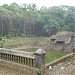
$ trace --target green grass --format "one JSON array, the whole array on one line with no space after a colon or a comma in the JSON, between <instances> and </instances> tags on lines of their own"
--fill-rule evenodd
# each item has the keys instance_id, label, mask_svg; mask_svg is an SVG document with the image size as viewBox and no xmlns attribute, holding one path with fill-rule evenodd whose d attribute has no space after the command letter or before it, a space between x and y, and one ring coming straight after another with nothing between
<instances>
[{"instance_id":1,"label":"green grass","mask_svg":"<svg viewBox=\"0 0 75 75\"><path fill-rule=\"evenodd\" d=\"M62 32L58 32L58 34L65 35L69 33L68 31L60 31Z\"/></svg>"},{"instance_id":2,"label":"green grass","mask_svg":"<svg viewBox=\"0 0 75 75\"><path fill-rule=\"evenodd\" d=\"M49 44L48 41L48 36L47 38L45 37L41 37L29 38L22 38L14 37L16 38L6 39L5 39L0 42L3 42L3 46L6 48L11 48L20 46L24 45L31 46L44 46L48 44Z\"/></svg>"},{"instance_id":3,"label":"green grass","mask_svg":"<svg viewBox=\"0 0 75 75\"><path fill-rule=\"evenodd\" d=\"M45 62L46 64L50 62L63 56L69 53L62 52L50 51L48 53L47 51L45 58Z\"/></svg>"}]
</instances>

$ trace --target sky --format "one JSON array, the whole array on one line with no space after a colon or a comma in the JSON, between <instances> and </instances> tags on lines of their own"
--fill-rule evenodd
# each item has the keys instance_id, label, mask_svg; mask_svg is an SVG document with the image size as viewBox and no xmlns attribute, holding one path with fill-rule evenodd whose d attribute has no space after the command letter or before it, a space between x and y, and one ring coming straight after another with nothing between
<instances>
[{"instance_id":1,"label":"sky","mask_svg":"<svg viewBox=\"0 0 75 75\"><path fill-rule=\"evenodd\" d=\"M28 4L35 3L37 6L39 8L43 6L49 7L54 6L62 5L75 6L75 0L0 0L0 5L6 4L10 4L14 2L18 4L26 4L24 3Z\"/></svg>"}]
</instances>

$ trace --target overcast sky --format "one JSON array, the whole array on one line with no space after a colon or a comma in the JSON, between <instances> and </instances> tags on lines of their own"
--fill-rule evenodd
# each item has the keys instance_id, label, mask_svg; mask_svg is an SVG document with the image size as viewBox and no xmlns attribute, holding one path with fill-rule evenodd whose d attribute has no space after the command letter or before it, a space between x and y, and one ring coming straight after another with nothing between
<instances>
[{"instance_id":1,"label":"overcast sky","mask_svg":"<svg viewBox=\"0 0 75 75\"><path fill-rule=\"evenodd\" d=\"M0 0L0 5L6 4L10 4L14 2L16 2L18 4L25 4L25 3L29 4L34 3L39 7L45 6L48 7L53 6L64 5L75 6L75 0Z\"/></svg>"}]
</instances>

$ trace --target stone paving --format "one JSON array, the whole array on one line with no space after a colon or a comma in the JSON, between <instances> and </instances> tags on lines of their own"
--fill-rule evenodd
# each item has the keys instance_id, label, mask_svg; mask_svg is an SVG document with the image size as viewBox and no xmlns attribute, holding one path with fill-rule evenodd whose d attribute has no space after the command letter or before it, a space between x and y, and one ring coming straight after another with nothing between
<instances>
[{"instance_id":1,"label":"stone paving","mask_svg":"<svg viewBox=\"0 0 75 75\"><path fill-rule=\"evenodd\" d=\"M62 63L60 63L52 67L50 65L50 68L48 70L46 75L75 75L75 66L71 61L67 60Z\"/></svg>"}]
</instances>

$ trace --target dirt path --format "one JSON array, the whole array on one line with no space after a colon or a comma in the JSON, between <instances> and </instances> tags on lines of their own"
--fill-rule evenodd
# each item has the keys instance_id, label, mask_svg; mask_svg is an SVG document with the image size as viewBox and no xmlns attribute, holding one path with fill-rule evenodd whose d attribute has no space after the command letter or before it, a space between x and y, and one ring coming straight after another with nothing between
<instances>
[{"instance_id":1,"label":"dirt path","mask_svg":"<svg viewBox=\"0 0 75 75\"><path fill-rule=\"evenodd\" d=\"M16 48L12 48L10 49L19 50L31 48L37 48L38 49L43 47L33 46L29 46L26 45L22 46L20 48L20 46Z\"/></svg>"}]
</instances>

